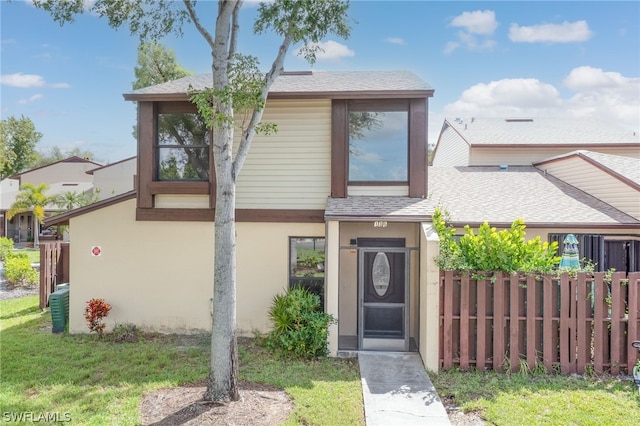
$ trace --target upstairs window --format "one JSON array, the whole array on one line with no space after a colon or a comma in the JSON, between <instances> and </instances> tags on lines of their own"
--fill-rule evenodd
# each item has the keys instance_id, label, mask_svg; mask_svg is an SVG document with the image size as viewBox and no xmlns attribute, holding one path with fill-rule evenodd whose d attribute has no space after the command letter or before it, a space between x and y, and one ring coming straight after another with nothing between
<instances>
[{"instance_id":1,"label":"upstairs window","mask_svg":"<svg viewBox=\"0 0 640 426\"><path fill-rule=\"evenodd\" d=\"M349 107L349 139L348 144L349 150L348 183L357 183L407 184L409 180L409 129L408 108L406 104L378 105L374 103L364 104L356 104L352 103Z\"/></svg>"},{"instance_id":2,"label":"upstairs window","mask_svg":"<svg viewBox=\"0 0 640 426\"><path fill-rule=\"evenodd\" d=\"M164 181L209 181L209 144L210 134L201 115L194 113L162 113L158 115L157 127L157 143L156 147L157 157L157 180Z\"/></svg>"}]
</instances>

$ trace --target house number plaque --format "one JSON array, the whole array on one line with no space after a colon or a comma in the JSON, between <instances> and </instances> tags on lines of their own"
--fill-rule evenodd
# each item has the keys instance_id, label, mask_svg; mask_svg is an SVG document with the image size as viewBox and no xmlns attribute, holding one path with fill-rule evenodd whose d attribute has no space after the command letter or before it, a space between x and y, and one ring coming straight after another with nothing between
<instances>
[{"instance_id":1,"label":"house number plaque","mask_svg":"<svg viewBox=\"0 0 640 426\"><path fill-rule=\"evenodd\" d=\"M389 287L390 279L390 265L386 253L382 252L378 252L375 257L372 266L372 279L375 292L381 297L386 293Z\"/></svg>"},{"instance_id":2,"label":"house number plaque","mask_svg":"<svg viewBox=\"0 0 640 426\"><path fill-rule=\"evenodd\" d=\"M374 223L374 227L379 228L386 228L387 226L387 221L375 221Z\"/></svg>"}]
</instances>

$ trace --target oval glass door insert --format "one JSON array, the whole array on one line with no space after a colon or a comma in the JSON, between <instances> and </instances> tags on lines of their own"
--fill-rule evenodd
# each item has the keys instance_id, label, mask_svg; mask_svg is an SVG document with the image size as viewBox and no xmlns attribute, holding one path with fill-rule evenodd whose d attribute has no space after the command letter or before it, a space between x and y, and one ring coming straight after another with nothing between
<instances>
[{"instance_id":1,"label":"oval glass door insert","mask_svg":"<svg viewBox=\"0 0 640 426\"><path fill-rule=\"evenodd\" d=\"M372 266L372 279L375 292L381 297L385 295L389 287L390 281L390 264L386 253L382 252L378 252L375 257Z\"/></svg>"}]
</instances>

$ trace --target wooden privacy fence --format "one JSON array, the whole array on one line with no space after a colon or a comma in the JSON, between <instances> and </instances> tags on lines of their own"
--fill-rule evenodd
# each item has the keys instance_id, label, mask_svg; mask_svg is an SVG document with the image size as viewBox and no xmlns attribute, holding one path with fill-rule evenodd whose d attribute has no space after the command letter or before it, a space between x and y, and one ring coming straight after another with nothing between
<instances>
[{"instance_id":1,"label":"wooden privacy fence","mask_svg":"<svg viewBox=\"0 0 640 426\"><path fill-rule=\"evenodd\" d=\"M69 282L69 243L57 242L48 242L40 244L40 308L43 309L48 306L50 294L56 290L56 285Z\"/></svg>"},{"instance_id":2,"label":"wooden privacy fence","mask_svg":"<svg viewBox=\"0 0 640 426\"><path fill-rule=\"evenodd\" d=\"M640 340L640 272L615 272L608 277L604 272L592 274L579 273L574 278L568 274L550 275L490 273L486 279L475 279L467 273L445 271L440 274L440 364L445 371L457 365L464 370L469 368L519 371L520 367L533 369L542 364L547 371L558 370L564 374L583 373L591 368L596 372L608 372L615 375L624 372L630 374L639 352L630 345L633 340Z\"/></svg>"}]
</instances>

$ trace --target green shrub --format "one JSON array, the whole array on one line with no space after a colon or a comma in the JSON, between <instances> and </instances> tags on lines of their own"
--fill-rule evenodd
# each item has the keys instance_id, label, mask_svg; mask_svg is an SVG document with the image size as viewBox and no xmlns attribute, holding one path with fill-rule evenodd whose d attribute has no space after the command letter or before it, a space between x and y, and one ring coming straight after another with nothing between
<instances>
[{"instance_id":1,"label":"green shrub","mask_svg":"<svg viewBox=\"0 0 640 426\"><path fill-rule=\"evenodd\" d=\"M12 239L5 237L0 237L0 261L4 261L9 254L10 253L14 250L14 242Z\"/></svg>"},{"instance_id":2,"label":"green shrub","mask_svg":"<svg viewBox=\"0 0 640 426\"><path fill-rule=\"evenodd\" d=\"M335 321L333 317L325 313L321 310L319 297L300 287L295 287L286 291L285 295L276 295L273 300L272 306L269 312L269 316L273 324L273 330L265 337L265 343L267 347L301 358L314 358L328 355L327 342L328 326Z\"/></svg>"},{"instance_id":3,"label":"green shrub","mask_svg":"<svg viewBox=\"0 0 640 426\"><path fill-rule=\"evenodd\" d=\"M114 327L112 331L109 335L112 341L119 343L136 343L139 339L139 330L135 324L129 323L125 323L123 324L119 324Z\"/></svg>"},{"instance_id":4,"label":"green shrub","mask_svg":"<svg viewBox=\"0 0 640 426\"><path fill-rule=\"evenodd\" d=\"M28 257L25 253L11 253L5 258L4 267L4 275L11 284L25 286L30 285L34 285L39 282L39 273L32 267Z\"/></svg>"},{"instance_id":5,"label":"green shrub","mask_svg":"<svg viewBox=\"0 0 640 426\"><path fill-rule=\"evenodd\" d=\"M498 231L485 222L479 227L477 234L467 225L465 229L465 235L460 238L459 243L454 240L455 229L446 224L445 218L440 209L436 209L433 218L434 226L440 238L440 254L437 260L440 268L446 270L501 271L510 273L518 271L527 272L551 272L561 259L556 256L558 246L557 242L549 243L543 241L538 237L525 241L525 231L526 227L523 219L518 219L514 221L509 229Z\"/></svg>"}]
</instances>

